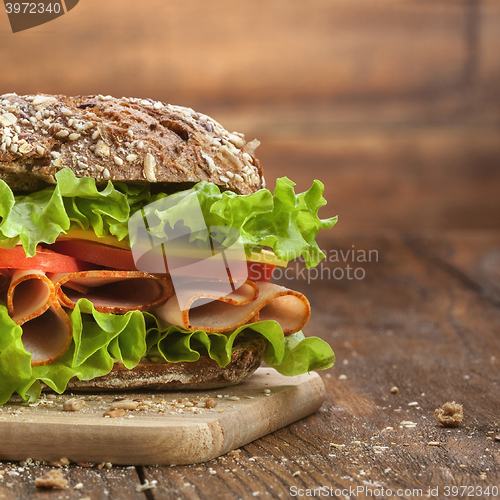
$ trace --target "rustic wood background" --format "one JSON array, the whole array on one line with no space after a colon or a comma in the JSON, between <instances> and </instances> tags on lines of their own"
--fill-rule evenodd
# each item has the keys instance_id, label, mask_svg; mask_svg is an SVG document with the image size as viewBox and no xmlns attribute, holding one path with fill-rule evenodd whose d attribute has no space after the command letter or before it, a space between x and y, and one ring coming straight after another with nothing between
<instances>
[{"instance_id":1,"label":"rustic wood background","mask_svg":"<svg viewBox=\"0 0 500 500\"><path fill-rule=\"evenodd\" d=\"M263 141L258 151L270 186L277 176L287 175L305 190L315 177L325 181L328 205L321 210L324 216L339 214L339 225L320 240L326 250L376 249L380 260L359 265L367 272L364 280L321 280L281 282L306 293L313 305L313 315L306 332L328 339L338 355L337 366L322 375L329 395L321 412L245 447L237 459L225 457L203 466L98 470L73 467L66 472L73 485L83 481L84 490L59 493L34 493L32 478L43 470L30 468L0 480L0 498L106 498L164 498L289 498L289 487L372 485L408 488L451 485L500 486L499 398L500 252L500 3L496 0L279 0L170 2L165 0L82 0L73 11L51 23L13 36L6 15L0 12L0 91L141 96L186 105L211 115L228 127ZM464 404L465 420L460 428L448 431L436 425L432 411L449 399ZM138 494L134 486L146 479L158 479L158 488ZM417 423L415 428L400 427L404 419ZM393 385L400 387L397 396L388 392ZM0 470L13 471L13 465L4 464ZM332 269L347 263L328 263Z\"/></svg>"},{"instance_id":2,"label":"rustic wood background","mask_svg":"<svg viewBox=\"0 0 500 500\"><path fill-rule=\"evenodd\" d=\"M0 12L0 91L141 96L186 105L212 115L228 127L262 140L259 155L271 185L277 176L288 175L304 190L314 177L329 179L326 191L330 203L323 214L340 216L338 232L391 228L395 229L500 228L500 57L500 5L497 0L312 0L260 0L237 2L226 0L178 2L147 0L139 3L121 0L83 0L70 13L46 25L12 35L6 14Z\"/></svg>"}]
</instances>

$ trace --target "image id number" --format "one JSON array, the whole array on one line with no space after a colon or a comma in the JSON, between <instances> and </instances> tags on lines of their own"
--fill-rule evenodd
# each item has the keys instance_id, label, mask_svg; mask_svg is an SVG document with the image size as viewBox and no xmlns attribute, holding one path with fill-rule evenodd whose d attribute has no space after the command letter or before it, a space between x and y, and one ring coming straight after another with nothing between
<instances>
[{"instance_id":1,"label":"image id number","mask_svg":"<svg viewBox=\"0 0 500 500\"><path fill-rule=\"evenodd\" d=\"M497 497L499 494L499 488L496 486L491 487L491 486L486 487L478 486L445 486L443 493L446 498L450 496L455 497L477 497L490 496Z\"/></svg>"},{"instance_id":2,"label":"image id number","mask_svg":"<svg viewBox=\"0 0 500 500\"><path fill-rule=\"evenodd\" d=\"M59 14L61 10L61 5L58 3L50 4L46 5L42 3L6 3L6 10L8 14L14 13L15 14L23 13L24 14L35 14L52 13Z\"/></svg>"}]
</instances>

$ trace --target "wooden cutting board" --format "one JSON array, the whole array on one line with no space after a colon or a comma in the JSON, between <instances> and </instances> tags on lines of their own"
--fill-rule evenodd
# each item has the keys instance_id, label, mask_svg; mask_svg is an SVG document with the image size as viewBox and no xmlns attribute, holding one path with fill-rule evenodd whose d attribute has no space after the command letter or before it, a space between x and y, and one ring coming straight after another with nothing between
<instances>
[{"instance_id":1,"label":"wooden cutting board","mask_svg":"<svg viewBox=\"0 0 500 500\"><path fill-rule=\"evenodd\" d=\"M318 410L326 397L322 379L315 373L286 378L270 368L260 368L247 381L237 386L207 391L186 392L108 393L97 395L53 395L30 405L19 403L0 406L0 460L23 460L27 459L53 461L64 457L73 462L108 462L119 465L153 465L190 464L208 461L311 414ZM139 402L138 408L127 412L125 416L112 418L103 416L118 397ZM85 406L77 412L63 411L63 403L72 397L85 400Z\"/></svg>"}]
</instances>

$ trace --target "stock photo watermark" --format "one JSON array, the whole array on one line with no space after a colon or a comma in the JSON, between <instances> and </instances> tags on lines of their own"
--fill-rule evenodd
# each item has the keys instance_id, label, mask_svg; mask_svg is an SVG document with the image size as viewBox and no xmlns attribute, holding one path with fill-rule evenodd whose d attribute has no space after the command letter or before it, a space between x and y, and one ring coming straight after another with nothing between
<instances>
[{"instance_id":1,"label":"stock photo watermark","mask_svg":"<svg viewBox=\"0 0 500 500\"><path fill-rule=\"evenodd\" d=\"M390 488L380 485L359 485L341 488L324 486L313 488L307 488L294 486L290 487L290 496L296 498L318 498L325 497L350 499L351 498L369 497L378 498L399 498L403 497L408 498L437 498L484 497L497 497L500 495L498 486L467 486L463 485L445 486L429 486L425 488Z\"/></svg>"},{"instance_id":2,"label":"stock photo watermark","mask_svg":"<svg viewBox=\"0 0 500 500\"><path fill-rule=\"evenodd\" d=\"M323 250L325 257L317 267L306 269L305 260L302 256L291 262L288 267L276 267L273 272L273 279L280 280L303 280L309 283L319 280L355 280L359 281L365 279L366 273L365 264L379 263L379 251L375 249L357 249L353 243L350 249L344 250L330 249L332 250ZM257 265L254 270L258 273Z\"/></svg>"},{"instance_id":3,"label":"stock photo watermark","mask_svg":"<svg viewBox=\"0 0 500 500\"><path fill-rule=\"evenodd\" d=\"M39 0L35 2L23 2L4 0L5 10L8 16L13 33L24 31L49 22L62 16L74 8L79 2L79 0Z\"/></svg>"}]
</instances>

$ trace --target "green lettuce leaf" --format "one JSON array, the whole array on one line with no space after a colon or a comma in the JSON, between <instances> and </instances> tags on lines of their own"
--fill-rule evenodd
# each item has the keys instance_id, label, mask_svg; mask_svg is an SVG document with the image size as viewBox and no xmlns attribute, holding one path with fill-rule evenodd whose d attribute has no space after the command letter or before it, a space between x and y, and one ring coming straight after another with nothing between
<instances>
[{"instance_id":1,"label":"green lettuce leaf","mask_svg":"<svg viewBox=\"0 0 500 500\"><path fill-rule=\"evenodd\" d=\"M4 404L15 391L26 399L26 394L33 382L31 374L31 356L24 348L21 341L22 329L10 317L6 306L0 302L0 404Z\"/></svg>"},{"instance_id":2,"label":"green lettuce leaf","mask_svg":"<svg viewBox=\"0 0 500 500\"><path fill-rule=\"evenodd\" d=\"M21 341L21 328L11 320L4 305L0 304L0 380L0 404L4 404L16 392L25 400L34 400L40 395L41 381L60 394L65 390L70 379L76 377L81 380L88 380L105 375L111 371L115 360L121 361L127 368L132 369L145 357L151 358L158 357L170 362L195 361L205 352L221 366L226 366L230 361L233 344L240 335L246 338L259 336L269 340L264 362L286 376L292 376L314 370L328 368L334 364L334 355L329 345L317 337L304 338L301 332L285 337L279 323L272 321L263 321L241 327L228 334L188 331L176 326L162 330L152 314L133 311L120 315L98 312L88 300L80 299L70 316L73 327L73 341L70 348L62 357L47 365L30 367L31 356L24 348Z\"/></svg>"},{"instance_id":3,"label":"green lettuce leaf","mask_svg":"<svg viewBox=\"0 0 500 500\"><path fill-rule=\"evenodd\" d=\"M308 267L316 266L324 256L314 239L322 228L332 228L338 218L322 219L318 218L318 211L326 203L323 197L324 185L316 180L308 191L297 195L294 191L294 183L286 178L278 179L274 195L265 188L249 195L239 195L229 191L222 192L214 183L200 182L194 186L194 191L177 204L163 211L154 211L159 224L149 229L154 235L162 237L179 221L186 227L197 227L194 207L200 205L207 226L239 229L247 255L266 247L271 248L279 258L288 261L301 256ZM56 175L57 184L27 195L14 195L6 183L0 180L0 246L11 247L20 241L28 257L35 255L37 245L41 243L53 244L58 236L69 231L71 227L92 229L99 238L111 234L122 240L128 237L128 222L131 215L143 207L148 214L147 205L168 195L163 193L151 196L148 185L130 185L108 181L104 188L97 188L94 178L77 178L70 169L62 169ZM228 245L229 232L219 231L222 244Z\"/></svg>"}]
</instances>

